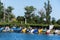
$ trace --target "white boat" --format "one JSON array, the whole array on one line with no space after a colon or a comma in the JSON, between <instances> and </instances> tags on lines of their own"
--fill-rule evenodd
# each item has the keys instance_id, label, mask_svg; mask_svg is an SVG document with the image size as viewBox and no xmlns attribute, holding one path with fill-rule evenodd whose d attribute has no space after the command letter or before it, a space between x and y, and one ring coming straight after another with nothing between
<instances>
[{"instance_id":1,"label":"white boat","mask_svg":"<svg viewBox=\"0 0 60 40\"><path fill-rule=\"evenodd\" d=\"M6 28L2 31L5 32L9 32L10 30L10 28L8 27L4 27Z\"/></svg>"},{"instance_id":2,"label":"white boat","mask_svg":"<svg viewBox=\"0 0 60 40\"><path fill-rule=\"evenodd\" d=\"M60 34L60 30L55 30L56 35L57 34Z\"/></svg>"}]
</instances>

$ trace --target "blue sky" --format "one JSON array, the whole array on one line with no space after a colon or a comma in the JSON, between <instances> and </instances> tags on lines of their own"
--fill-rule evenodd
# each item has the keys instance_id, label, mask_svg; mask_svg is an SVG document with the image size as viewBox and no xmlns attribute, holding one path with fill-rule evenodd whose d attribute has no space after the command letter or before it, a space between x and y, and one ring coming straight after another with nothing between
<instances>
[{"instance_id":1,"label":"blue sky","mask_svg":"<svg viewBox=\"0 0 60 40\"><path fill-rule=\"evenodd\" d=\"M12 6L14 8L13 12L16 17L19 16L23 16L25 11L24 8L24 7L29 6L33 6L38 10L36 11L41 10L44 6L44 2L47 2L47 0L1 0L4 4L5 7ZM56 20L60 19L60 0L50 0L50 3L52 7L52 11L51 16L56 18Z\"/></svg>"}]
</instances>

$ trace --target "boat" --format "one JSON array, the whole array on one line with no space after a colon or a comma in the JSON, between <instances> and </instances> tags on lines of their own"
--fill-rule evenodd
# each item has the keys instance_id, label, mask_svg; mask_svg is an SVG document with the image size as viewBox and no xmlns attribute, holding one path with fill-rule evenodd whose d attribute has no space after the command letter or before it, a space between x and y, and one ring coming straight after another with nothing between
<instances>
[{"instance_id":1,"label":"boat","mask_svg":"<svg viewBox=\"0 0 60 40\"><path fill-rule=\"evenodd\" d=\"M22 28L13 27L10 29L14 31L12 32L19 32L17 33L21 32Z\"/></svg>"},{"instance_id":2,"label":"boat","mask_svg":"<svg viewBox=\"0 0 60 40\"><path fill-rule=\"evenodd\" d=\"M38 33L38 29L34 29L33 33Z\"/></svg>"},{"instance_id":3,"label":"boat","mask_svg":"<svg viewBox=\"0 0 60 40\"><path fill-rule=\"evenodd\" d=\"M10 28L8 26L4 28L3 32L10 32Z\"/></svg>"},{"instance_id":4,"label":"boat","mask_svg":"<svg viewBox=\"0 0 60 40\"><path fill-rule=\"evenodd\" d=\"M5 27L1 27L0 30L0 32L2 32L4 28Z\"/></svg>"}]
</instances>

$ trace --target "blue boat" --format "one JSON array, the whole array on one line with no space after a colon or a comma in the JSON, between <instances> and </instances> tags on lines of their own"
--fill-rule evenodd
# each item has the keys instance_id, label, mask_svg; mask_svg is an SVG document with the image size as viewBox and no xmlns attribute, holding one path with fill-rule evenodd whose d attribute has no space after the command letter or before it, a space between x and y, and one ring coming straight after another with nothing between
<instances>
[{"instance_id":1,"label":"blue boat","mask_svg":"<svg viewBox=\"0 0 60 40\"><path fill-rule=\"evenodd\" d=\"M4 27L1 27L0 30L1 33L4 29Z\"/></svg>"},{"instance_id":2,"label":"blue boat","mask_svg":"<svg viewBox=\"0 0 60 40\"><path fill-rule=\"evenodd\" d=\"M33 33L38 33L38 29L34 29Z\"/></svg>"},{"instance_id":3,"label":"blue boat","mask_svg":"<svg viewBox=\"0 0 60 40\"><path fill-rule=\"evenodd\" d=\"M18 33L21 32L22 29L21 28L13 27L12 29L13 31Z\"/></svg>"}]
</instances>

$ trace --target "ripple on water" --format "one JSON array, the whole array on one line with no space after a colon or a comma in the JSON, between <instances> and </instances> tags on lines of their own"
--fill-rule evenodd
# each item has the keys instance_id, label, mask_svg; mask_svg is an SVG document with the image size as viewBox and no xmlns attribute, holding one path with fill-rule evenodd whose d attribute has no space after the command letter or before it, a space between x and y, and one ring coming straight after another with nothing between
<instances>
[{"instance_id":1,"label":"ripple on water","mask_svg":"<svg viewBox=\"0 0 60 40\"><path fill-rule=\"evenodd\" d=\"M0 40L60 40L60 35L51 35L39 34L30 34L18 33L0 33Z\"/></svg>"}]
</instances>

